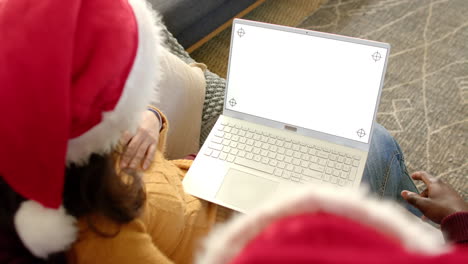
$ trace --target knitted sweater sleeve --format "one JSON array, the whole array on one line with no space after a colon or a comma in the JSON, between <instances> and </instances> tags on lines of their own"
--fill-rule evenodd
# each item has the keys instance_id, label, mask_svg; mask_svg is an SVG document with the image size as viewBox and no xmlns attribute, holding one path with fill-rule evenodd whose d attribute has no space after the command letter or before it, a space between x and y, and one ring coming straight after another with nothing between
<instances>
[{"instance_id":1,"label":"knitted sweater sleeve","mask_svg":"<svg viewBox=\"0 0 468 264\"><path fill-rule=\"evenodd\" d=\"M444 234L446 240L452 242L462 244L468 244L468 212L457 212L446 217L442 220L441 225L441 229Z\"/></svg>"}]
</instances>

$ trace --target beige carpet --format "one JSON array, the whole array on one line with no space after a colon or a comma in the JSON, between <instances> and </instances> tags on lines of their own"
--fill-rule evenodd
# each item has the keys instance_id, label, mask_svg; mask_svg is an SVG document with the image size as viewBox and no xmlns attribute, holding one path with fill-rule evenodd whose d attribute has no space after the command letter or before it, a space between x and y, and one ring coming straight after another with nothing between
<instances>
[{"instance_id":1,"label":"beige carpet","mask_svg":"<svg viewBox=\"0 0 468 264\"><path fill-rule=\"evenodd\" d=\"M391 131L400 144L405 154L409 171L426 170L450 183L468 199L468 73L468 0L335 0L325 1L317 11L313 5L321 1L293 1L269 0L245 18L329 32L390 43L392 47L377 120ZM212 69L224 76L228 50L230 33L225 31L192 54L196 60L205 62Z\"/></svg>"}]
</instances>

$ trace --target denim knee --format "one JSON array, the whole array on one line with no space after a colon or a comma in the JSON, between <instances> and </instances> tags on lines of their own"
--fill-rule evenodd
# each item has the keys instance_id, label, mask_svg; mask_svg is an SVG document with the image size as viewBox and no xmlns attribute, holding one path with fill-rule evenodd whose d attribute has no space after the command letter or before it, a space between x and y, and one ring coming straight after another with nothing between
<instances>
[{"instance_id":1,"label":"denim knee","mask_svg":"<svg viewBox=\"0 0 468 264\"><path fill-rule=\"evenodd\" d=\"M375 124L368 157L363 176L363 182L369 185L372 191L380 197L388 198L397 201L404 206L411 212L417 216L421 216L421 212L408 204L402 198L400 194L402 190L409 190L417 193L417 189L413 182L409 176L407 170L404 160L404 157L399 145L396 141L385 128L378 124Z\"/></svg>"},{"instance_id":2,"label":"denim knee","mask_svg":"<svg viewBox=\"0 0 468 264\"><path fill-rule=\"evenodd\" d=\"M391 196L395 197L396 193L392 194L387 192L393 192L391 187L395 187L394 184L400 182L402 174L406 173L401 152L398 145L388 131L379 124L375 124L370 146L369 153L363 177L363 182L369 184L372 191L373 191L381 197L386 196Z\"/></svg>"},{"instance_id":3,"label":"denim knee","mask_svg":"<svg viewBox=\"0 0 468 264\"><path fill-rule=\"evenodd\" d=\"M375 123L374 129L370 147L369 154L378 152L390 154L394 154L396 152L400 153L395 141L391 134L385 128L379 124Z\"/></svg>"}]
</instances>

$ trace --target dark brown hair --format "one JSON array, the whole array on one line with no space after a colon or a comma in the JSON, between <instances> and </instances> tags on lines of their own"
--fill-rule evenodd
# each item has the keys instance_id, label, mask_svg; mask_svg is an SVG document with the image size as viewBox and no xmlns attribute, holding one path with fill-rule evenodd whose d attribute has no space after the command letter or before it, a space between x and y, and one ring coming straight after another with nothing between
<instances>
[{"instance_id":1,"label":"dark brown hair","mask_svg":"<svg viewBox=\"0 0 468 264\"><path fill-rule=\"evenodd\" d=\"M66 170L66 178L64 190L63 201L65 207L70 214L78 218L84 216L95 213L100 214L113 220L118 223L126 223L137 217L145 200L145 193L141 178L135 171L122 171L119 175L115 169L115 159L110 155L104 156L93 154L90 158L88 165L84 166L71 165Z\"/></svg>"},{"instance_id":2,"label":"dark brown hair","mask_svg":"<svg viewBox=\"0 0 468 264\"><path fill-rule=\"evenodd\" d=\"M141 177L134 171L124 171L117 173L115 166L115 158L112 154L102 155L93 154L90 158L89 163L84 166L70 165L65 172L65 182L63 198L63 203L68 213L78 218L86 217L92 214L98 214L108 218L119 224L127 223L138 216L145 201L145 192ZM0 232L12 234L17 238L17 234L11 231L15 230L12 218L20 205L25 199L12 190L0 176ZM65 263L65 255L63 254L56 254L48 259L46 263ZM92 221L88 221L92 230L103 236L112 236L117 234L107 234L94 227ZM35 263L40 263L38 259Z\"/></svg>"}]
</instances>

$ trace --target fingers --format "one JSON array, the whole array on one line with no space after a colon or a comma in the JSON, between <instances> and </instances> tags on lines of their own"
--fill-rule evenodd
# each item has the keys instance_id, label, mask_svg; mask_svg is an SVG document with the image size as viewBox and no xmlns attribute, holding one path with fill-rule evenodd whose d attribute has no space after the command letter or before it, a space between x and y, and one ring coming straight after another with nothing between
<instances>
[{"instance_id":1,"label":"fingers","mask_svg":"<svg viewBox=\"0 0 468 264\"><path fill-rule=\"evenodd\" d=\"M123 154L121 158L121 167L123 168L132 167L131 163L136 155L140 146L143 142L143 138L138 132L130 141Z\"/></svg>"},{"instance_id":2,"label":"fingers","mask_svg":"<svg viewBox=\"0 0 468 264\"><path fill-rule=\"evenodd\" d=\"M421 191L420 196L425 197L429 197L429 189L427 188L422 192Z\"/></svg>"},{"instance_id":3,"label":"fingers","mask_svg":"<svg viewBox=\"0 0 468 264\"><path fill-rule=\"evenodd\" d=\"M133 158L131 160L128 166L130 167L128 168L136 169L140 166L142 165L142 161L143 161L145 157L145 153L146 153L149 147L152 143L151 138L146 137L139 145L134 152Z\"/></svg>"},{"instance_id":4,"label":"fingers","mask_svg":"<svg viewBox=\"0 0 468 264\"><path fill-rule=\"evenodd\" d=\"M120 143L124 148L124 153L121 157L120 164L121 168L125 168L128 164L129 163L132 156L131 155L127 150L127 146L130 142L132 138L132 135L129 133L131 132L125 131L120 139Z\"/></svg>"},{"instance_id":5,"label":"fingers","mask_svg":"<svg viewBox=\"0 0 468 264\"><path fill-rule=\"evenodd\" d=\"M145 159L143 163L143 169L146 170L149 168L154 158L154 157L156 150L156 144L151 144L148 149L147 152Z\"/></svg>"},{"instance_id":6,"label":"fingers","mask_svg":"<svg viewBox=\"0 0 468 264\"><path fill-rule=\"evenodd\" d=\"M126 131L127 132L124 132L120 140L120 144L124 146L128 145L128 144L132 138L132 134L131 136L130 132Z\"/></svg>"},{"instance_id":7,"label":"fingers","mask_svg":"<svg viewBox=\"0 0 468 264\"><path fill-rule=\"evenodd\" d=\"M427 185L429 185L434 182L435 178L431 176L425 172L423 171L418 171L420 172L416 172L411 175L412 179L416 180L420 180L424 182Z\"/></svg>"},{"instance_id":8,"label":"fingers","mask_svg":"<svg viewBox=\"0 0 468 264\"><path fill-rule=\"evenodd\" d=\"M424 213L427 208L429 205L429 199L421 196L415 193L408 191L404 190L406 191L402 191L401 195L407 202L420 210Z\"/></svg>"},{"instance_id":9,"label":"fingers","mask_svg":"<svg viewBox=\"0 0 468 264\"><path fill-rule=\"evenodd\" d=\"M408 195L410 192L411 191L404 190L401 192L401 196L406 200L408 196Z\"/></svg>"},{"instance_id":10,"label":"fingers","mask_svg":"<svg viewBox=\"0 0 468 264\"><path fill-rule=\"evenodd\" d=\"M159 127L159 119L151 112L145 112L143 118L142 122L135 135L133 137L129 132L124 133L121 139L121 143L125 148L120 161L121 168L128 168L137 169L140 165L143 169L147 169L150 166L157 148L158 138L159 140L159 130L155 131L154 127Z\"/></svg>"}]
</instances>

